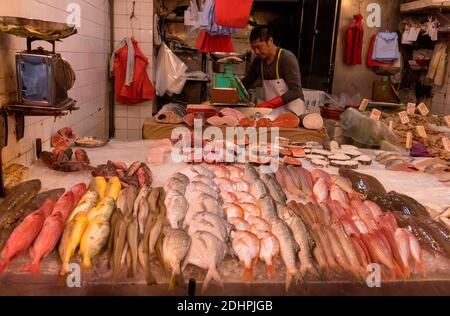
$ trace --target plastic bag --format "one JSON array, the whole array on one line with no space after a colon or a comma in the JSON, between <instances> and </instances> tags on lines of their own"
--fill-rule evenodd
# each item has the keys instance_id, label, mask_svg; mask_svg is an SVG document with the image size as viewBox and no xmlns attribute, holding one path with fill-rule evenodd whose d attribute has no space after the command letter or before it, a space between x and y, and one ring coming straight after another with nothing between
<instances>
[{"instance_id":1,"label":"plastic bag","mask_svg":"<svg viewBox=\"0 0 450 316\"><path fill-rule=\"evenodd\" d=\"M383 140L395 145L400 145L400 140L390 131L388 126L380 121L377 121L363 114L357 110L349 107L341 116L341 124L344 131L344 136L348 137L361 144L371 147L380 145Z\"/></svg>"},{"instance_id":2,"label":"plastic bag","mask_svg":"<svg viewBox=\"0 0 450 316\"><path fill-rule=\"evenodd\" d=\"M162 96L167 93L170 97L174 94L180 94L186 82L186 72L188 68L186 64L181 61L167 46L165 43L162 43L157 58L156 81L155 88L158 96Z\"/></svg>"}]
</instances>

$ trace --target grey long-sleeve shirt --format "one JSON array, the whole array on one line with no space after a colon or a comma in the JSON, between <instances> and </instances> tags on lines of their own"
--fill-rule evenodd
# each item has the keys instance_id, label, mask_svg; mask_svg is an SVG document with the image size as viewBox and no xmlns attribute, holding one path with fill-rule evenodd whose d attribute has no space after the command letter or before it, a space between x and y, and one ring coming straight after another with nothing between
<instances>
[{"instance_id":1,"label":"grey long-sleeve shirt","mask_svg":"<svg viewBox=\"0 0 450 316\"><path fill-rule=\"evenodd\" d=\"M280 79L284 79L289 89L286 93L281 96L284 103L285 104L289 103L299 98L304 101L304 96L301 81L301 75L298 61L295 55L291 52L285 49L283 49L281 53L279 64L279 73ZM267 80L277 80L276 67L279 50L278 47L275 59L270 65L266 65L260 58L256 58L251 65L248 73L243 80L244 86L248 89L253 85L258 78L261 78L261 63L263 63L264 79Z\"/></svg>"}]
</instances>

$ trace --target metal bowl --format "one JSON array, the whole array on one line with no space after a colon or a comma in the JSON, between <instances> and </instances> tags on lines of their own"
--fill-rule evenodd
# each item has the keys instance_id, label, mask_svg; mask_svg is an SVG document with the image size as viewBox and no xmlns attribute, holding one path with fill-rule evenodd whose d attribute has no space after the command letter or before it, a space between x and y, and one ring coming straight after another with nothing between
<instances>
[{"instance_id":1,"label":"metal bowl","mask_svg":"<svg viewBox=\"0 0 450 316\"><path fill-rule=\"evenodd\" d=\"M17 17L0 16L0 32L2 32L26 38L30 37L42 40L56 40L66 38L77 33L76 27L62 23Z\"/></svg>"},{"instance_id":2,"label":"metal bowl","mask_svg":"<svg viewBox=\"0 0 450 316\"><path fill-rule=\"evenodd\" d=\"M209 54L213 60L216 61L223 58L230 57L235 57L243 59L246 57L246 53L233 53L217 52L213 52Z\"/></svg>"},{"instance_id":3,"label":"metal bowl","mask_svg":"<svg viewBox=\"0 0 450 316\"><path fill-rule=\"evenodd\" d=\"M109 140L107 139L95 137L81 137L83 138L79 138L75 141L75 145L86 148L96 148L105 146L108 142Z\"/></svg>"}]
</instances>

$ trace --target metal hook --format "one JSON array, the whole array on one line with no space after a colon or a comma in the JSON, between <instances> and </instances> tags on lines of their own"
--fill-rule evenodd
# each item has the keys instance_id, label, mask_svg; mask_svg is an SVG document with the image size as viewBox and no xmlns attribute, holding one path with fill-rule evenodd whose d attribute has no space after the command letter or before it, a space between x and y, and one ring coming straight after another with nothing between
<instances>
[{"instance_id":1,"label":"metal hook","mask_svg":"<svg viewBox=\"0 0 450 316\"><path fill-rule=\"evenodd\" d=\"M133 22L133 18L136 18L135 11L135 7L136 1L133 1L132 4L133 4L131 16L130 14L130 22L132 34L133 38L134 36L134 31Z\"/></svg>"}]
</instances>

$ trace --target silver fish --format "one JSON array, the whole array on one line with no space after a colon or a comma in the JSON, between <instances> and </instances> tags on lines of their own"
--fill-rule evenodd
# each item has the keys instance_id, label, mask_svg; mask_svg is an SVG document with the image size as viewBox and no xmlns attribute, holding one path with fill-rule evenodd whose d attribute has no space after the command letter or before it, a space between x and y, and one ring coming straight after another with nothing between
<instances>
[{"instance_id":1,"label":"silver fish","mask_svg":"<svg viewBox=\"0 0 450 316\"><path fill-rule=\"evenodd\" d=\"M274 200L271 196L267 195L259 199L259 207L261 211L261 218L265 220L270 224L277 221L279 218L277 214L277 207Z\"/></svg>"},{"instance_id":2,"label":"silver fish","mask_svg":"<svg viewBox=\"0 0 450 316\"><path fill-rule=\"evenodd\" d=\"M173 190L168 193L167 195L165 204L167 209L167 219L172 228L175 229L179 228L180 224L184 219L186 215L187 211L189 207L189 204L184 195L177 191Z\"/></svg>"},{"instance_id":3,"label":"silver fish","mask_svg":"<svg viewBox=\"0 0 450 316\"><path fill-rule=\"evenodd\" d=\"M191 235L198 231L207 231L213 234L219 239L225 243L228 239L230 229L228 224L225 220L214 214L207 212L202 212L196 214L193 218L189 226L188 234Z\"/></svg>"},{"instance_id":4,"label":"silver fish","mask_svg":"<svg viewBox=\"0 0 450 316\"><path fill-rule=\"evenodd\" d=\"M172 272L171 277L169 283L169 289L174 289L178 277L180 276L179 280L182 284L183 282L181 274L181 263L186 256L189 250L191 244L191 240L190 236L180 229L176 229L169 232L165 237L163 241L163 257L166 264L171 268Z\"/></svg>"},{"instance_id":5,"label":"silver fish","mask_svg":"<svg viewBox=\"0 0 450 316\"><path fill-rule=\"evenodd\" d=\"M279 203L285 204L287 200L287 198L281 187L273 176L268 174L263 174L261 178L262 178L262 180L265 184L270 193L270 194L275 201Z\"/></svg>"}]
</instances>

